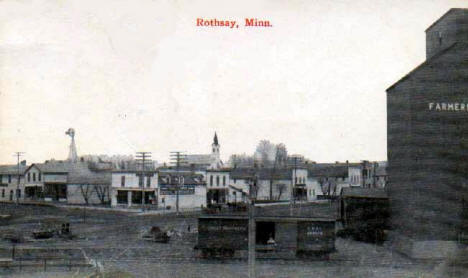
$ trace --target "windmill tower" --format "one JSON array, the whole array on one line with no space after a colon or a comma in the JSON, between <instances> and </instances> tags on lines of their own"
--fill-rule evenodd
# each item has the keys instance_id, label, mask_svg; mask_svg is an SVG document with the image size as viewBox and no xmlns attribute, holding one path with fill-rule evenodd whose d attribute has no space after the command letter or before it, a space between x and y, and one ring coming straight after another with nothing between
<instances>
[{"instance_id":1,"label":"windmill tower","mask_svg":"<svg viewBox=\"0 0 468 278\"><path fill-rule=\"evenodd\" d=\"M77 162L78 159L76 147L74 138L75 134L75 132L73 128L69 128L65 133L65 134L70 136L71 138L71 143L69 149L68 161L73 162Z\"/></svg>"}]
</instances>

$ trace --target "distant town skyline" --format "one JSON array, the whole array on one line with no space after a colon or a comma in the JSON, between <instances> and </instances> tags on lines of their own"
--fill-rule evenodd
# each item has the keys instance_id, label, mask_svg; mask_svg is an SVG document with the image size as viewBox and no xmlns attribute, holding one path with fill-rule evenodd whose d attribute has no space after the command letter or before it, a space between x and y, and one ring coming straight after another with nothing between
<instances>
[{"instance_id":1,"label":"distant town skyline","mask_svg":"<svg viewBox=\"0 0 468 278\"><path fill-rule=\"evenodd\" d=\"M68 1L64 3L45 1L23 2L5 0L0 3L0 163L16 164L15 151L23 151L28 162L41 162L48 159L67 159L70 139L64 132L74 127L78 156L88 154L133 155L138 151L151 151L154 159L161 162L168 161L170 151L178 150L193 154L210 153L213 134L217 132L221 144L220 155L225 162L231 154L253 153L258 142L263 139L285 144L289 154L301 154L314 161L322 162L371 160L376 161L386 160L386 89L424 60L425 36L423 30L452 7L468 7L467 1L369 1L230 1L138 1L138 6L132 1ZM246 17L269 21L273 27L260 29L196 27L196 18L215 18L240 21Z\"/></svg>"}]
</instances>

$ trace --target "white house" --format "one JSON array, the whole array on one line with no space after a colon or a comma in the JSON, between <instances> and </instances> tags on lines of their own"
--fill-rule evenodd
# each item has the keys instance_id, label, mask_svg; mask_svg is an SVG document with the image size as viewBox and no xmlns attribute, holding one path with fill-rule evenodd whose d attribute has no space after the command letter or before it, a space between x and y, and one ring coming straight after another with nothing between
<instances>
[{"instance_id":1,"label":"white house","mask_svg":"<svg viewBox=\"0 0 468 278\"><path fill-rule=\"evenodd\" d=\"M132 169L121 169L112 171L111 178L111 191L110 189L111 203L111 207L122 206L130 207L133 206L141 206L141 204L158 206L158 173L154 170L144 171L146 172L142 175L133 166ZM143 194L144 196L144 204L143 201Z\"/></svg>"},{"instance_id":2,"label":"white house","mask_svg":"<svg viewBox=\"0 0 468 278\"><path fill-rule=\"evenodd\" d=\"M215 169L207 170L206 178L207 176L208 203L222 203L245 202L251 187L257 200L282 201L290 200L293 192L296 199L309 201L316 200L318 195L322 195L320 184L312 181L308 179L308 173L307 169L301 168L282 168L278 169L270 168L256 168L248 167L230 169Z\"/></svg>"},{"instance_id":3,"label":"white house","mask_svg":"<svg viewBox=\"0 0 468 278\"><path fill-rule=\"evenodd\" d=\"M18 165L0 165L0 200L5 201L14 201L18 198L20 200L24 198L24 172L26 169L26 164L19 164L19 176L18 173ZM18 184L18 178L19 180L19 187Z\"/></svg>"},{"instance_id":4,"label":"white house","mask_svg":"<svg viewBox=\"0 0 468 278\"><path fill-rule=\"evenodd\" d=\"M232 188L232 184L230 180L230 173L231 169L227 168L222 169L208 169L206 172L206 176L207 204L220 204L225 203L232 202L231 199L236 199L237 195L242 195L242 193L237 193L244 188L238 186L236 191L236 187Z\"/></svg>"},{"instance_id":5,"label":"white house","mask_svg":"<svg viewBox=\"0 0 468 278\"><path fill-rule=\"evenodd\" d=\"M166 172L160 171L158 181L160 205L165 208L176 209L177 203L177 194L179 201L179 209L184 209L206 207L207 205L207 195L206 184L203 175L192 172Z\"/></svg>"},{"instance_id":6,"label":"white house","mask_svg":"<svg viewBox=\"0 0 468 278\"><path fill-rule=\"evenodd\" d=\"M30 165L25 171L25 198L31 200L41 200L48 201L67 202L67 193L68 173L74 168L88 167L86 163L80 162L61 161L51 160L44 163L35 163Z\"/></svg>"},{"instance_id":7,"label":"white house","mask_svg":"<svg viewBox=\"0 0 468 278\"><path fill-rule=\"evenodd\" d=\"M26 169L24 175L25 199L30 200L39 200L59 202L66 202L72 204L107 204L109 201L109 190L111 182L110 168L103 168L95 163L79 161L78 162L50 160L43 163L33 164Z\"/></svg>"}]
</instances>

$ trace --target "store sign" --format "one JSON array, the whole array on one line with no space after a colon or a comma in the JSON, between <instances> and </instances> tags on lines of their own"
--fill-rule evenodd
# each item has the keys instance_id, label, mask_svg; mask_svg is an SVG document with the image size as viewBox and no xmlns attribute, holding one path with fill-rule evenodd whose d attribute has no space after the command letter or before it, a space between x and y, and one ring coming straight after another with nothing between
<instances>
[{"instance_id":1,"label":"store sign","mask_svg":"<svg viewBox=\"0 0 468 278\"><path fill-rule=\"evenodd\" d=\"M452 103L447 103L443 102L445 103L429 103L428 106L429 110L432 111L464 111L468 112L468 103L460 103L456 102Z\"/></svg>"},{"instance_id":2,"label":"store sign","mask_svg":"<svg viewBox=\"0 0 468 278\"><path fill-rule=\"evenodd\" d=\"M177 186L175 185L160 185L160 195L176 195L177 193ZM191 195L195 194L195 185L183 185L179 186L179 195Z\"/></svg>"}]
</instances>

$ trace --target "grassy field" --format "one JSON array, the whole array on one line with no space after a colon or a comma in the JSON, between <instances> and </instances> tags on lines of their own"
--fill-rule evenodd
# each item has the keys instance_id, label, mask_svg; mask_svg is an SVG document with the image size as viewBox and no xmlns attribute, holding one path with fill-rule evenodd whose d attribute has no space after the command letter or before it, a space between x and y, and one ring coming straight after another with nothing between
<instances>
[{"instance_id":1,"label":"grassy field","mask_svg":"<svg viewBox=\"0 0 468 278\"><path fill-rule=\"evenodd\" d=\"M0 268L0 277L247 277L247 263L245 259L218 260L201 259L194 248L197 241L197 215L178 216L170 215L142 215L135 213L69 208L59 208L52 206L17 206L13 204L0 204L0 215L11 215L11 219L3 219L0 228L0 235L15 233L22 236L22 241L15 244L7 240L0 240L0 258L11 257L12 248L15 248L15 264L19 258L24 259L21 271L17 265L11 268ZM462 267L466 261L463 253L445 262L433 263L415 262L397 253L392 252L390 247L369 244L338 238L336 242L336 250L327 261L293 260L257 260L257 277L264 277L401 277L467 277L468 270ZM55 237L43 240L34 240L30 233L48 219L61 219L70 222L73 239ZM312 216L333 216L337 208L329 204L317 204L298 206L296 213ZM146 241L141 237L153 226L173 230L175 234L169 243L165 244ZM28 266L27 258L49 258L60 257L75 258L87 263L87 266L70 266L68 262L50 262L45 271L39 259L37 266ZM257 211L263 215L288 215L289 206L263 207Z\"/></svg>"}]
</instances>

